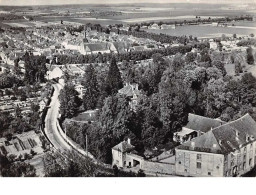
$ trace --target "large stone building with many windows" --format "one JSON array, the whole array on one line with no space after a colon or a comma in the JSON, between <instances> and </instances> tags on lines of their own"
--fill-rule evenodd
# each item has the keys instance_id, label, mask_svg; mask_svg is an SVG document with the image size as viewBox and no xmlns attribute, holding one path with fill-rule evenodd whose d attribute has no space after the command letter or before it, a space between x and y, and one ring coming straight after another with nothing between
<instances>
[{"instance_id":1,"label":"large stone building with many windows","mask_svg":"<svg viewBox=\"0 0 256 195\"><path fill-rule=\"evenodd\" d=\"M234 121L222 125L210 130L204 134L191 140L175 148L175 154L176 158L175 163L175 171L177 175L188 176L213 176L218 177L235 176L239 176L244 174L251 170L256 164L256 123L248 113L242 117Z\"/></svg>"}]
</instances>

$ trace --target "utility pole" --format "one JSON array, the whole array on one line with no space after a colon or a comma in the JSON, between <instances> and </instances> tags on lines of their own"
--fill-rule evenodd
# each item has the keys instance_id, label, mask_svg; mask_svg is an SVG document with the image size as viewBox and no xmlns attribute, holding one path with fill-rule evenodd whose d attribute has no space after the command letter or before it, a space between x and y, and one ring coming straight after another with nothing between
<instances>
[{"instance_id":1,"label":"utility pole","mask_svg":"<svg viewBox=\"0 0 256 195\"><path fill-rule=\"evenodd\" d=\"M65 138L67 141L67 131L65 126Z\"/></svg>"},{"instance_id":2,"label":"utility pole","mask_svg":"<svg viewBox=\"0 0 256 195\"><path fill-rule=\"evenodd\" d=\"M88 158L88 138L86 133L86 154Z\"/></svg>"}]
</instances>

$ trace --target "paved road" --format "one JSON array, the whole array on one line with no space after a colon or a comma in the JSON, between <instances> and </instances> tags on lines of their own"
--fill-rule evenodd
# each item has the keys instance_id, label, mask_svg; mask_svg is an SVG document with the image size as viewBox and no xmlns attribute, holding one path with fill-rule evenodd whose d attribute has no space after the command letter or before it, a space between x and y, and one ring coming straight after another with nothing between
<instances>
[{"instance_id":1,"label":"paved road","mask_svg":"<svg viewBox=\"0 0 256 195\"><path fill-rule=\"evenodd\" d=\"M50 141L56 149L60 150L62 152L66 151L71 150L71 148L61 136L58 131L57 126L57 119L59 115L59 108L60 104L58 98L59 93L62 88L63 88L61 84L55 83L57 84L53 84L54 90L53 97L52 95L51 101L45 120L45 132Z\"/></svg>"}]
</instances>

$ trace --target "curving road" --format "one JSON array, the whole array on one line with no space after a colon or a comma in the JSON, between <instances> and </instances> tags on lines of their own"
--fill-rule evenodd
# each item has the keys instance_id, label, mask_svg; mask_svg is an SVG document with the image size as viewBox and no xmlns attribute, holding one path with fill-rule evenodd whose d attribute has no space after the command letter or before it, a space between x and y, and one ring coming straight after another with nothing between
<instances>
[{"instance_id":1,"label":"curving road","mask_svg":"<svg viewBox=\"0 0 256 195\"><path fill-rule=\"evenodd\" d=\"M58 83L54 83L56 84L53 84L54 90L53 97L52 95L51 101L45 120L45 133L48 138L52 144L54 148L63 152L70 150L71 150L71 148L60 134L57 127L57 122L59 114L59 108L60 104L58 98L58 97L60 90L64 87L60 84Z\"/></svg>"}]
</instances>

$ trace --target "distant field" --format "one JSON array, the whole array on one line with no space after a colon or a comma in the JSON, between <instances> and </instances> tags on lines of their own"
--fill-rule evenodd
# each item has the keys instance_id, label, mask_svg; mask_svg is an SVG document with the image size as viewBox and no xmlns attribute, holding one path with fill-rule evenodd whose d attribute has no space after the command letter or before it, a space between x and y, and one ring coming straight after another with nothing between
<instances>
[{"instance_id":1,"label":"distant field","mask_svg":"<svg viewBox=\"0 0 256 195\"><path fill-rule=\"evenodd\" d=\"M210 37L219 37L223 34L229 35L236 34L241 36L244 35L248 35L252 33L256 34L256 22L254 21L255 22L251 22L250 26L242 26L240 21L238 27L234 26L235 27L217 27L209 25L201 25L181 26L177 26L176 29L145 29L149 32L166 34L174 36L186 35L187 36L191 35L195 37L201 38ZM250 22L246 22L247 24Z\"/></svg>"}]
</instances>

